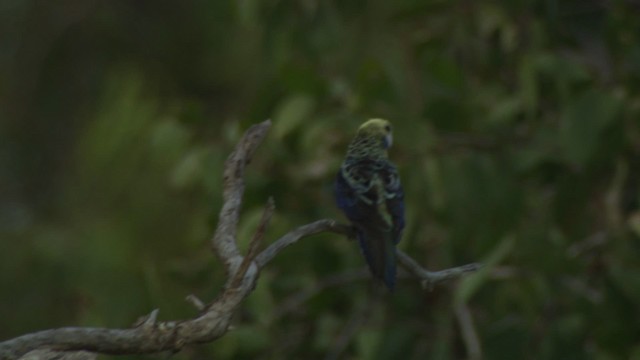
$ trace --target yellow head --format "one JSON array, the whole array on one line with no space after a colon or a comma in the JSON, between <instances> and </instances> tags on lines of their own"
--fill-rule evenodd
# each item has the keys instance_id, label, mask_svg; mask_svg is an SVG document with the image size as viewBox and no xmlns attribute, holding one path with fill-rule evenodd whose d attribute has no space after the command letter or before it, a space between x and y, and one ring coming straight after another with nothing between
<instances>
[{"instance_id":1,"label":"yellow head","mask_svg":"<svg viewBox=\"0 0 640 360\"><path fill-rule=\"evenodd\" d=\"M376 118L377 119L371 119L362 124L359 128L356 137L377 138L382 140L383 148L385 149L389 148L392 144L392 128L390 123L388 120Z\"/></svg>"}]
</instances>

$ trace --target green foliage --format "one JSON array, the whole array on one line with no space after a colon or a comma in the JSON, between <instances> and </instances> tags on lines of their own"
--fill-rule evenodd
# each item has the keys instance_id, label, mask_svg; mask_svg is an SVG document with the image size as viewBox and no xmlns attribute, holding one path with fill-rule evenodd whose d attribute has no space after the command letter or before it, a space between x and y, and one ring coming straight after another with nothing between
<instances>
[{"instance_id":1,"label":"green foliage","mask_svg":"<svg viewBox=\"0 0 640 360\"><path fill-rule=\"evenodd\" d=\"M162 320L195 315L183 297L191 293L210 300L219 290L226 275L207 247L221 203L222 170L225 159L246 127L270 117L275 125L247 171L246 196L238 239L245 252L267 198L273 195L278 209L265 239L268 243L295 227L323 217L341 218L332 200L332 182L347 145L363 118L382 117L392 120L395 132L391 158L398 165L407 196L407 226L401 247L431 270L477 261L487 263L481 273L425 293L414 279L401 279L394 294L376 297L368 279L347 276L365 265L356 245L334 235L321 235L284 250L261 275L259 284L235 319L235 329L215 343L187 349L175 356L182 359L322 358L336 350L347 325L366 315L341 354L347 359L465 359L467 350L454 308L462 304L469 308L486 359L598 359L639 358L640 324L640 98L640 9L631 1L596 2L582 1L276 1L90 2L71 0L62 5L35 1L6 1L0 7L0 291L0 340L46 328L68 325L125 327L158 306ZM314 286L334 283L315 294Z\"/></svg>"}]
</instances>

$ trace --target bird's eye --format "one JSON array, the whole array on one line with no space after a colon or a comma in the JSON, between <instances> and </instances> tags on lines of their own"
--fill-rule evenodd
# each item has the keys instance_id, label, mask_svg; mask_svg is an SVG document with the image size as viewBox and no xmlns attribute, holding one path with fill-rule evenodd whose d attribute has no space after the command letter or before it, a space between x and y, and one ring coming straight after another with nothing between
<instances>
[{"instance_id":1,"label":"bird's eye","mask_svg":"<svg viewBox=\"0 0 640 360\"><path fill-rule=\"evenodd\" d=\"M391 126L389 125L385 125L385 126L384 128L386 132L390 133L391 131Z\"/></svg>"}]
</instances>

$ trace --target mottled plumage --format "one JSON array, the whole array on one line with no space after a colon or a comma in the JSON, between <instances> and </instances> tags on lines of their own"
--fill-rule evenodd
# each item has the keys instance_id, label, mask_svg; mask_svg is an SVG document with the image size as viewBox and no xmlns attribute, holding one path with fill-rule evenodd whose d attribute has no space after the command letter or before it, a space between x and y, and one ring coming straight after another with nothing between
<instances>
[{"instance_id":1,"label":"mottled plumage","mask_svg":"<svg viewBox=\"0 0 640 360\"><path fill-rule=\"evenodd\" d=\"M335 195L337 204L351 222L356 231L356 236L364 256L374 277L383 281L390 290L394 289L396 272L395 246L400 240L404 224L404 212L403 193L396 167L388 159L387 150L392 141L391 126L387 120L379 119L371 119L361 125L355 137L349 145L345 159L337 175L335 185Z\"/></svg>"}]
</instances>

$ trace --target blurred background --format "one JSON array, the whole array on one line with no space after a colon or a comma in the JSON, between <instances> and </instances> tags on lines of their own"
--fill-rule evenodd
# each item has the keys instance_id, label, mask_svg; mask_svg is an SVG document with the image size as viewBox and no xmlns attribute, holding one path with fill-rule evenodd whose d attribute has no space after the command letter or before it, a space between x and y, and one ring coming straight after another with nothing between
<instances>
[{"instance_id":1,"label":"blurred background","mask_svg":"<svg viewBox=\"0 0 640 360\"><path fill-rule=\"evenodd\" d=\"M358 124L370 117L386 117L394 122L395 142L390 154L400 170L406 194L408 224L400 247L432 271L481 260L486 266L479 274L425 292L416 280L403 276L394 294L375 298L357 245L333 234L316 236L283 251L265 271L237 317L234 330L215 343L188 348L171 358L183 359L640 359L640 3L632 0L459 1L188 0L184 1L0 0L0 340L47 328L71 325L125 327L157 307L163 320L193 317L196 311L183 300L189 293L210 301L220 290L225 272L207 247L220 211L222 164L246 127L270 117L274 126L248 170L246 195L239 236L245 250L268 196L273 196L278 209L265 241L270 243L294 227L325 217L344 220L332 201L332 181Z\"/></svg>"}]
</instances>

